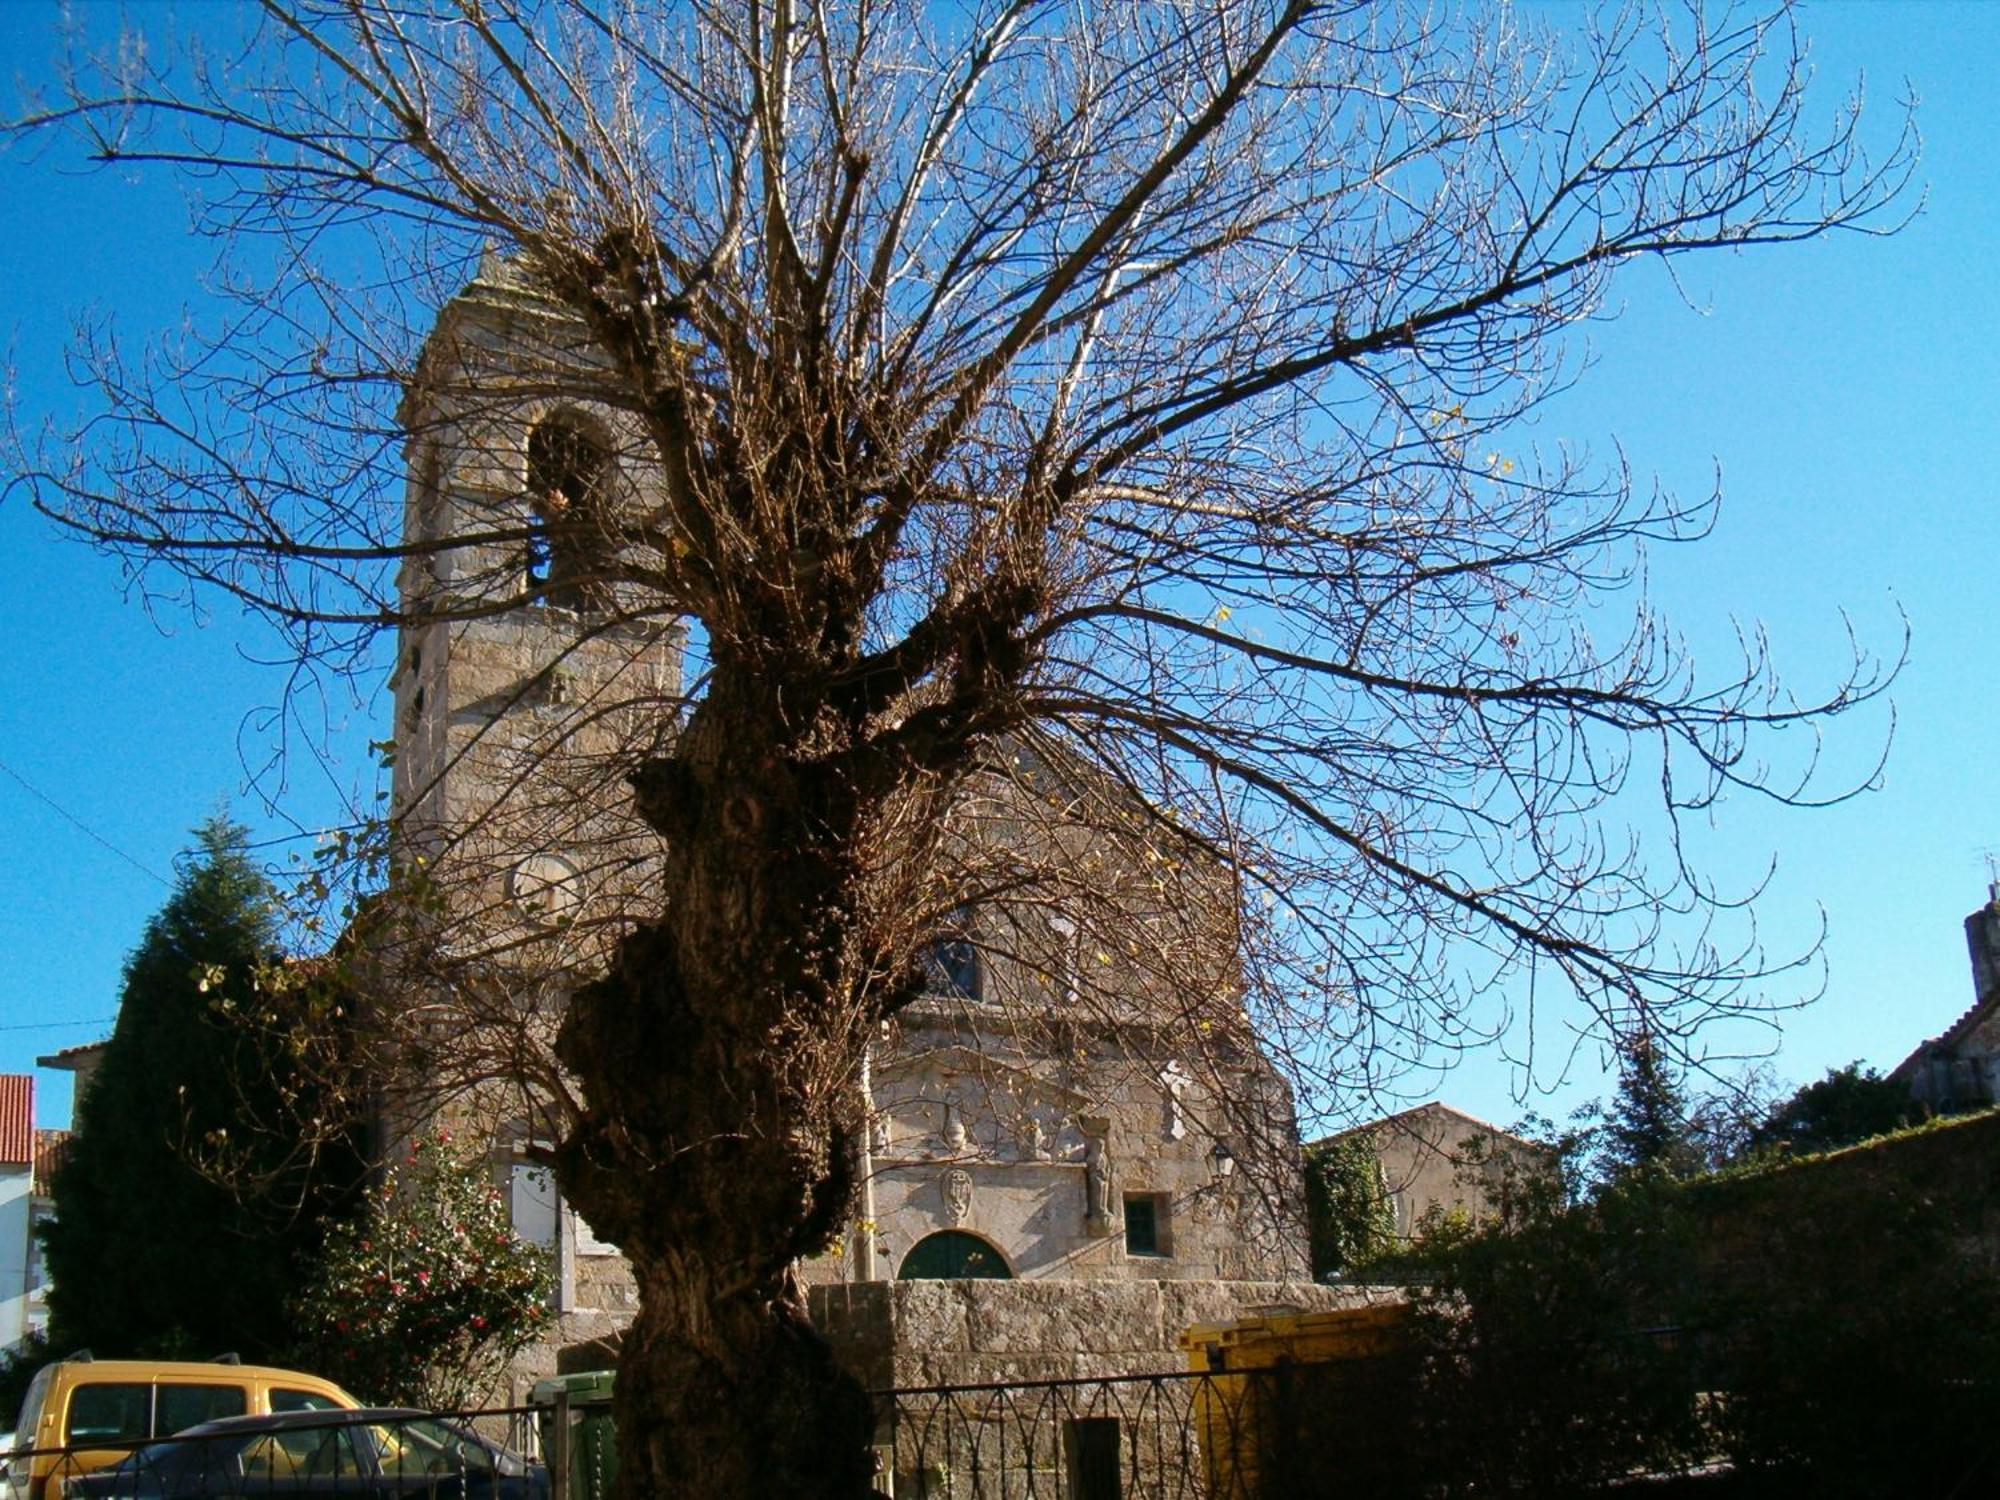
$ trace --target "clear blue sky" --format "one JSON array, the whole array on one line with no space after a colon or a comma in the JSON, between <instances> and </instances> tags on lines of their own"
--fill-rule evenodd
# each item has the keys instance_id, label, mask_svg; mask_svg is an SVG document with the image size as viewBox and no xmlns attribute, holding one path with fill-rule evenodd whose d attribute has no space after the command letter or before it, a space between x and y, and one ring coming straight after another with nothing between
<instances>
[{"instance_id":1,"label":"clear blue sky","mask_svg":"<svg viewBox=\"0 0 2000 1500\"><path fill-rule=\"evenodd\" d=\"M1865 642L1893 651L1906 613L1914 638L1895 696L1896 734L1882 790L1827 812L1793 813L1731 803L1705 848L1710 868L1740 882L1778 860L1760 915L1773 952L1804 947L1827 919L1825 998L1791 1019L1774 1066L1796 1082L1858 1057L1886 1069L1970 1002L1960 920L1983 896L2000 837L1993 801L2000 742L2000 635L1993 618L2000 540L1993 447L2000 419L2000 160L1992 130L2000 89L2000 5L1843 3L1802 7L1828 105L1861 74L1885 126L1906 81L1919 95L1928 201L1918 221L1892 241L1850 238L1708 263L1686 285L1694 311L1656 274L1627 278L1623 317L1594 329L1595 370L1526 437L1622 445L1637 472L1698 492L1719 463L1727 494L1711 541L1654 557L1654 598L1703 655L1726 648L1731 618L1767 624L1785 672L1807 692L1845 659L1847 615ZM341 818L341 793L370 782L366 764L292 760L285 822L245 792L246 768L266 761L279 679L252 660L256 640L236 617L151 619L114 570L13 502L0 507L0 632L7 668L0 721L0 1071L29 1071L36 1055L101 1035L114 1011L120 970L194 825L223 798L273 839ZM0 152L0 331L19 408L43 411L69 402L61 355L72 313L97 307L133 334L170 325L197 296L208 248L189 239L173 184L85 172L61 150L32 156ZM1436 1090L1471 1111L1504 1121L1521 1113L1519 1072L1491 1056L1468 1061ZM0 6L0 59L29 79L43 69L54 5ZM1592 1053L1558 1092L1527 1101L1553 1112L1602 1088ZM67 1079L40 1074L43 1124L67 1119ZM1858 722L1835 753L1865 756L1884 726ZM378 704L352 710L346 744L359 748ZM1544 1066L1565 1038L1554 1024L1540 1038Z\"/></svg>"}]
</instances>

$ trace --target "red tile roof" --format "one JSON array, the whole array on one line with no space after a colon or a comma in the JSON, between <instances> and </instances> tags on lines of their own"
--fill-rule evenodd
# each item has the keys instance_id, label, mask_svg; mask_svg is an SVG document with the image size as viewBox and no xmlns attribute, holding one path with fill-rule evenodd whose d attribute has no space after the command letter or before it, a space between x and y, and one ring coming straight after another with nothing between
<instances>
[{"instance_id":1,"label":"red tile roof","mask_svg":"<svg viewBox=\"0 0 2000 1500\"><path fill-rule=\"evenodd\" d=\"M58 1070L74 1071L81 1065L86 1065L104 1051L108 1044L108 1038L68 1047L46 1056L38 1057L36 1061L38 1066Z\"/></svg>"},{"instance_id":2,"label":"red tile roof","mask_svg":"<svg viewBox=\"0 0 2000 1500\"><path fill-rule=\"evenodd\" d=\"M31 1166L34 1160L33 1079L31 1075L0 1074L0 1166Z\"/></svg>"},{"instance_id":3,"label":"red tile roof","mask_svg":"<svg viewBox=\"0 0 2000 1500\"><path fill-rule=\"evenodd\" d=\"M71 1132L63 1129L43 1128L35 1130L35 1157L32 1179L32 1194L42 1197L51 1197L51 1179L67 1153Z\"/></svg>"}]
</instances>

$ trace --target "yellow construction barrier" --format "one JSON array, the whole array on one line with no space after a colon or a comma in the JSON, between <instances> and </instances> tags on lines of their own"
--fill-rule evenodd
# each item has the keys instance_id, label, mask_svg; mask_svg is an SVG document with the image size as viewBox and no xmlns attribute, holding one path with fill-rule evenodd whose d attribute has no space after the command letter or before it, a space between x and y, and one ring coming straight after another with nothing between
<instances>
[{"instance_id":1,"label":"yellow construction barrier","mask_svg":"<svg viewBox=\"0 0 2000 1500\"><path fill-rule=\"evenodd\" d=\"M1396 1301L1316 1313L1276 1312L1226 1323L1193 1325L1179 1339L1192 1371L1209 1377L1197 1384L1193 1414L1204 1459L1209 1500L1289 1500L1289 1496L1392 1495L1409 1468L1408 1421L1415 1396L1417 1356L1410 1335L1412 1309Z\"/></svg>"}]
</instances>

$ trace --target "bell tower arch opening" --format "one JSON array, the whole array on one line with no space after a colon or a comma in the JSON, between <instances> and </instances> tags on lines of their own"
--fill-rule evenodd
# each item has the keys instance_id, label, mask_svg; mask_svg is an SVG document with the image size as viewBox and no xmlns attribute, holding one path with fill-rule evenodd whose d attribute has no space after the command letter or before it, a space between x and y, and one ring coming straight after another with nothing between
<instances>
[{"instance_id":1,"label":"bell tower arch opening","mask_svg":"<svg viewBox=\"0 0 2000 1500\"><path fill-rule=\"evenodd\" d=\"M529 540L524 570L528 589L548 605L587 613L601 611L609 601L608 568L616 549L610 527L611 447L599 427L571 411L558 411L534 423L526 443L528 511L536 526Z\"/></svg>"}]
</instances>

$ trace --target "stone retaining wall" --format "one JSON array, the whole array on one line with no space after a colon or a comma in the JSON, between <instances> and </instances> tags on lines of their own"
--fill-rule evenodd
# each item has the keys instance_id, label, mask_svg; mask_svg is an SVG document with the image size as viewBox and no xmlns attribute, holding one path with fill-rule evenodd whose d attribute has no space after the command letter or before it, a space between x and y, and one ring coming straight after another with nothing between
<instances>
[{"instance_id":1,"label":"stone retaining wall","mask_svg":"<svg viewBox=\"0 0 2000 1500\"><path fill-rule=\"evenodd\" d=\"M1302 1282L1043 1280L921 1280L823 1285L809 1289L813 1322L869 1389L1083 1378L1186 1370L1178 1339L1189 1325L1228 1321L1270 1311L1313 1312L1402 1298L1398 1289L1324 1286Z\"/></svg>"}]
</instances>

